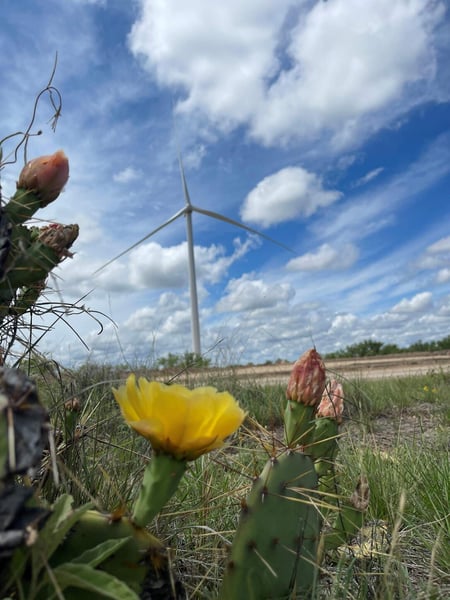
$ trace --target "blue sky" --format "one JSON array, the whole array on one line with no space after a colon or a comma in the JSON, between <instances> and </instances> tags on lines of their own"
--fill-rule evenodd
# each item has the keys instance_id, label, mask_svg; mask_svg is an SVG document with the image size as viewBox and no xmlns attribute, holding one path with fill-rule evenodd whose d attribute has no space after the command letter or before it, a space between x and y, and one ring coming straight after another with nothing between
<instances>
[{"instance_id":1,"label":"blue sky","mask_svg":"<svg viewBox=\"0 0 450 600\"><path fill-rule=\"evenodd\" d=\"M292 253L227 224L193 214L200 310L202 349L215 363L242 363L295 358L313 344L324 354L370 337L404 346L418 340L440 339L450 333L450 18L444 0L256 0L216 3L209 0L134 0L3 1L0 28L0 138L27 127L36 93L46 86L57 51L58 63L54 83L63 97L62 115L55 132L50 128L51 107L45 99L40 103L35 126L44 134L29 141L29 159L63 147L70 160L70 179L62 196L38 215L43 219L80 224L81 234L73 248L75 256L61 265L46 298L74 302L84 295L83 306L104 313L102 334L89 314L67 315L67 321L83 336L87 350L67 326L60 324L40 342L40 350L70 365L90 358L103 362L146 361L191 349L186 237L183 217L94 277L95 270L181 209L184 203L177 159L180 147L192 203L240 221L291 247ZM16 164L2 169L3 196L12 195L23 158ZM4 155L13 149L13 142L5 143Z\"/></svg>"}]
</instances>

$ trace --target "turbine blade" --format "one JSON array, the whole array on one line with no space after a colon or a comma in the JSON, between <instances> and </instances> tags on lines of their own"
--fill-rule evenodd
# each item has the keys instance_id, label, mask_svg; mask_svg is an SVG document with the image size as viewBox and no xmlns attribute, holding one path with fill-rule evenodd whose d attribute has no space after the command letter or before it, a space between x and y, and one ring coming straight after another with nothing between
<instances>
[{"instance_id":1,"label":"turbine blade","mask_svg":"<svg viewBox=\"0 0 450 600\"><path fill-rule=\"evenodd\" d=\"M202 214L230 224L243 229L249 232L257 235L279 246L292 253L296 254L296 252L291 248L271 237L265 234L238 221L225 216L218 213L201 208L191 205L192 211L194 211Z\"/></svg>"},{"instance_id":2,"label":"turbine blade","mask_svg":"<svg viewBox=\"0 0 450 600\"><path fill-rule=\"evenodd\" d=\"M180 150L178 150L178 158L180 171L182 182L183 191L185 202L187 206L191 206L191 202L189 193L185 176L185 174Z\"/></svg>"},{"instance_id":3,"label":"turbine blade","mask_svg":"<svg viewBox=\"0 0 450 600\"><path fill-rule=\"evenodd\" d=\"M162 224L153 230L138 241L104 264L93 273L93 276L97 274L115 261L123 256L132 250L164 228L173 222L181 216L186 213L186 208L184 207Z\"/></svg>"}]
</instances>

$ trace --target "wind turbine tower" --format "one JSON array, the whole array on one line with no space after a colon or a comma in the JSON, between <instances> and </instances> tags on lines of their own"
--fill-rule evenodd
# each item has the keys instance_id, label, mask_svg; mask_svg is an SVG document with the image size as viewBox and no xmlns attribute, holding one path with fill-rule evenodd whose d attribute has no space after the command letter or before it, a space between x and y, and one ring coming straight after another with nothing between
<instances>
[{"instance_id":1,"label":"wind turbine tower","mask_svg":"<svg viewBox=\"0 0 450 600\"><path fill-rule=\"evenodd\" d=\"M192 213L195 212L238 227L250 233L255 234L289 251L295 253L291 248L264 234L238 221L212 211L193 205L191 201L188 189L182 159L180 151L178 157L185 204L183 208L178 211L167 220L135 243L107 262L94 272L94 276L109 265L132 250L183 215L186 219L186 229L188 253L188 259L189 281L191 312L192 346L192 351L197 355L201 355L201 345L199 315L197 286L193 232L192 217Z\"/></svg>"}]
</instances>

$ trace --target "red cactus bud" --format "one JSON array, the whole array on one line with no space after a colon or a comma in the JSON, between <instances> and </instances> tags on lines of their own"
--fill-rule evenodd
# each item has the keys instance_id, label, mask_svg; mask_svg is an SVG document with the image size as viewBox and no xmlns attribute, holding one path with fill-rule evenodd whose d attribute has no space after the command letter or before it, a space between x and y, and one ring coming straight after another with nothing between
<instances>
[{"instance_id":1,"label":"red cactus bud","mask_svg":"<svg viewBox=\"0 0 450 600\"><path fill-rule=\"evenodd\" d=\"M22 170L19 177L17 187L22 189L34 191L39 197L41 202L41 206L45 206L57 198L67 181L69 176L69 165L68 160L63 151L59 150L52 155L38 157L28 162Z\"/></svg>"},{"instance_id":2,"label":"red cactus bud","mask_svg":"<svg viewBox=\"0 0 450 600\"><path fill-rule=\"evenodd\" d=\"M342 421L342 417L344 406L344 397L342 384L334 379L329 382L324 391L319 405L317 409L316 418L324 417L336 420L339 425Z\"/></svg>"},{"instance_id":3,"label":"red cactus bud","mask_svg":"<svg viewBox=\"0 0 450 600\"><path fill-rule=\"evenodd\" d=\"M325 386L326 377L324 364L320 355L315 349L310 349L301 356L296 362L293 367L287 388L286 395L289 400L298 402L308 406L315 406L320 402Z\"/></svg>"}]
</instances>

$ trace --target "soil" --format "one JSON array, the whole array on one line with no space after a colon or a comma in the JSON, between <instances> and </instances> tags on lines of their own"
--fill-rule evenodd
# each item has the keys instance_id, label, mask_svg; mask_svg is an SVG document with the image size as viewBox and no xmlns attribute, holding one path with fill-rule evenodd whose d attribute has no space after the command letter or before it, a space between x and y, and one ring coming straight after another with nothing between
<instances>
[{"instance_id":1,"label":"soil","mask_svg":"<svg viewBox=\"0 0 450 600\"><path fill-rule=\"evenodd\" d=\"M439 411L440 407L429 403L422 403L408 408L400 410L393 410L377 416L368 425L368 434L372 441L374 446L381 450L388 450L395 446L397 446L399 442L413 444L423 444L427 442L434 442L439 436L443 434L444 429ZM349 423L346 428L356 429ZM450 441L447 437L447 443L450 448Z\"/></svg>"}]
</instances>

